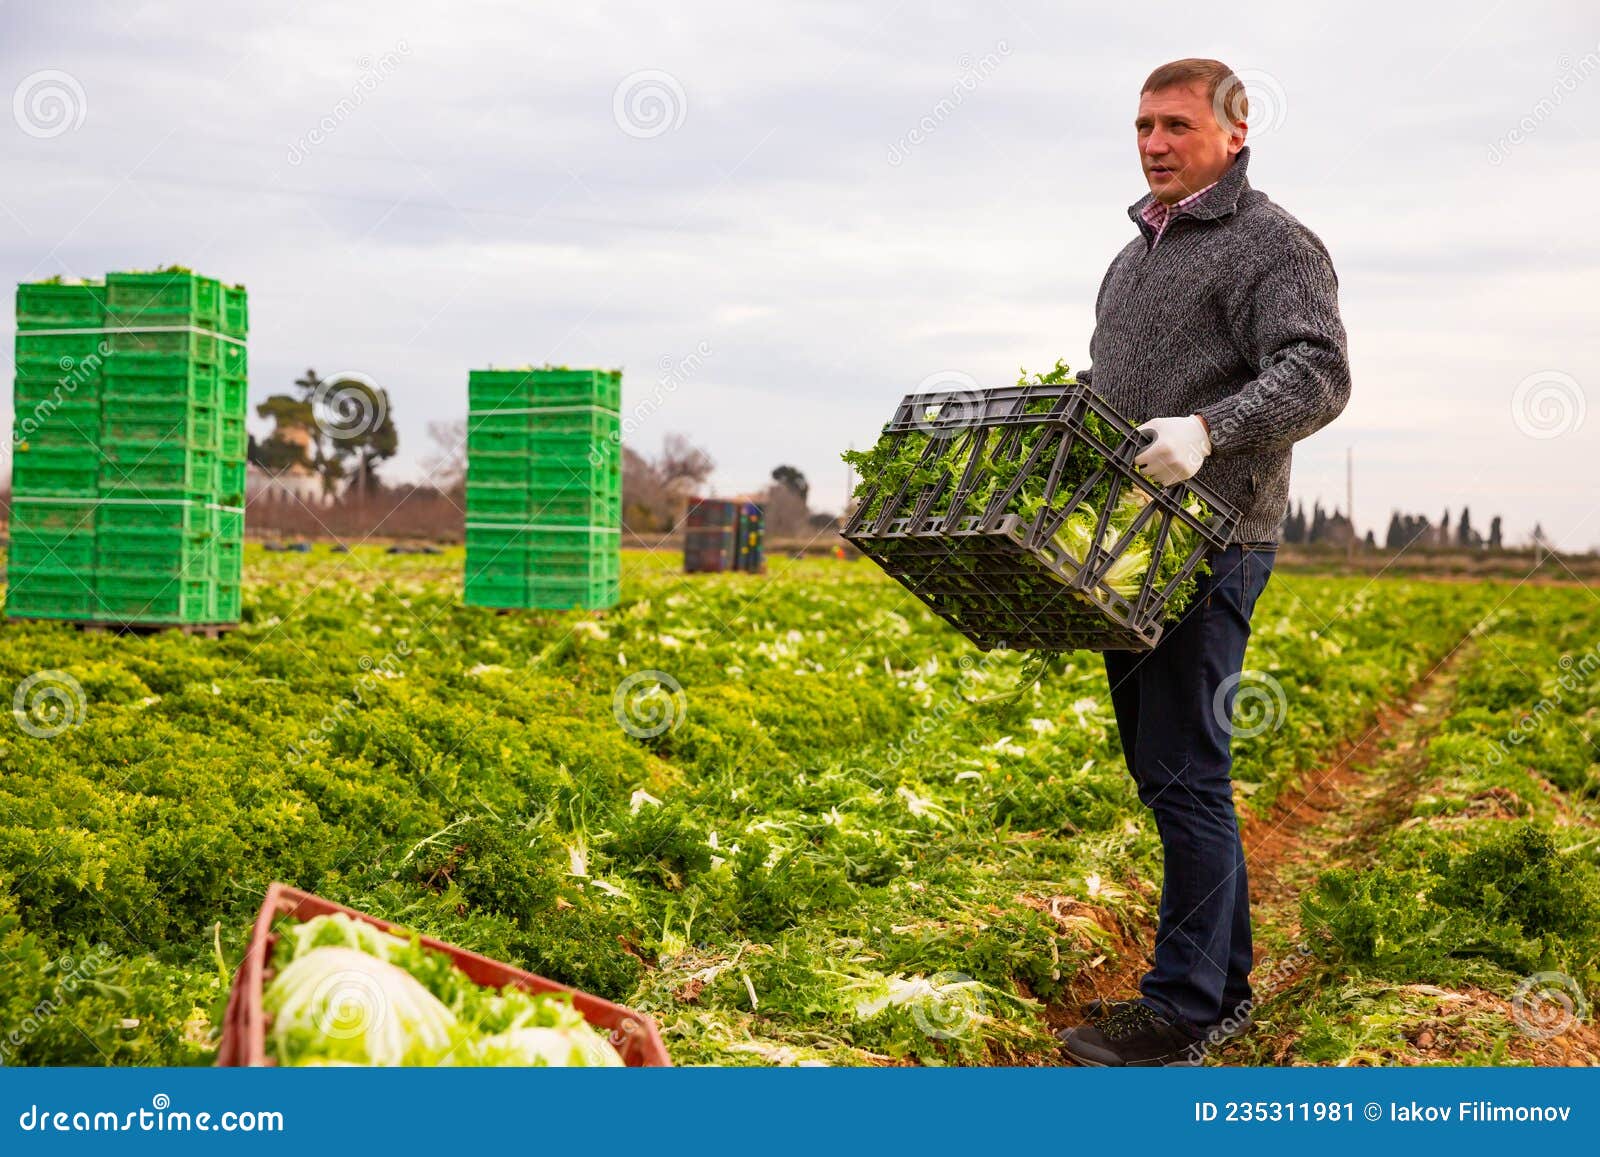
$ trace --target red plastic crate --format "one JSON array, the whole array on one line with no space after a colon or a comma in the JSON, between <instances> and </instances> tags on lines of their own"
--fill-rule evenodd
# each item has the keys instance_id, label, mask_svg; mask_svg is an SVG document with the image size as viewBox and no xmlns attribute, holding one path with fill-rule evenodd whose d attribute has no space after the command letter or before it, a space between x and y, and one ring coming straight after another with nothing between
<instances>
[{"instance_id":1,"label":"red plastic crate","mask_svg":"<svg viewBox=\"0 0 1600 1157\"><path fill-rule=\"evenodd\" d=\"M323 915L340 914L408 939L412 931L280 883L272 883L256 917L247 953L236 971L227 1006L216 1064L221 1067L256 1067L276 1065L265 1053L265 1019L262 999L276 936L271 928L279 915L301 922ZM649 1016L478 954L423 935L420 944L449 956L460 970L480 986L499 988L511 985L533 993L571 993L574 1007L595 1028L605 1033L628 1067L671 1067L656 1024Z\"/></svg>"}]
</instances>

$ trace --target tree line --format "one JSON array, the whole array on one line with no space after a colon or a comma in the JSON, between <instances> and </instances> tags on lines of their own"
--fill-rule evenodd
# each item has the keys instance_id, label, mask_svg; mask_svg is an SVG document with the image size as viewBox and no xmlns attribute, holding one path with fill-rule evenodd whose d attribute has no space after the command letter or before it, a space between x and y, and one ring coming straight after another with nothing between
<instances>
[{"instance_id":1,"label":"tree line","mask_svg":"<svg viewBox=\"0 0 1600 1157\"><path fill-rule=\"evenodd\" d=\"M1401 550L1413 547L1499 551L1505 548L1501 515L1493 516L1484 532L1473 524L1469 506L1463 506L1453 522L1447 507L1436 523L1423 514L1392 511L1383 545L1388 550ZM1356 535L1348 517L1336 507L1331 513L1324 510L1320 502L1315 502L1309 519L1303 501L1288 511L1280 528L1280 538L1285 544L1347 546ZM1364 547L1376 549L1375 533L1369 529L1361 540ZM1541 526L1536 526L1532 536L1536 546L1547 541Z\"/></svg>"}]
</instances>

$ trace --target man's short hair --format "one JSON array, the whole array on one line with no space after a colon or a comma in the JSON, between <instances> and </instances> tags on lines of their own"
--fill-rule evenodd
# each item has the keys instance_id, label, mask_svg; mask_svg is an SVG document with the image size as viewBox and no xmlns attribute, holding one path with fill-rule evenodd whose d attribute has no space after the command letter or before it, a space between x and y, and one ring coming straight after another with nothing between
<instances>
[{"instance_id":1,"label":"man's short hair","mask_svg":"<svg viewBox=\"0 0 1600 1157\"><path fill-rule=\"evenodd\" d=\"M1228 128L1248 120L1248 99L1244 85L1230 67L1218 60L1202 58L1186 58L1162 65L1151 73L1141 89L1141 94L1201 83L1221 126Z\"/></svg>"}]
</instances>

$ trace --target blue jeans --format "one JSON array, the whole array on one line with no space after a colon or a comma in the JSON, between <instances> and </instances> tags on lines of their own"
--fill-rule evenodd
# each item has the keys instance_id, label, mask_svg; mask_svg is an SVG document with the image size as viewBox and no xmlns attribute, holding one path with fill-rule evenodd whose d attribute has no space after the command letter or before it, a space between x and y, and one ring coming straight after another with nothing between
<instances>
[{"instance_id":1,"label":"blue jeans","mask_svg":"<svg viewBox=\"0 0 1600 1157\"><path fill-rule=\"evenodd\" d=\"M1199 579L1198 591L1181 621L1169 624L1158 645L1150 652L1106 652L1104 659L1124 755L1142 803L1154 813L1163 849L1164 870L1153 968L1140 981L1142 1001L1164 1016L1202 1031L1249 1008L1253 956L1247 875L1232 794L1229 723L1255 604L1272 571L1276 547L1232 545L1208 555L1212 573Z\"/></svg>"}]
</instances>

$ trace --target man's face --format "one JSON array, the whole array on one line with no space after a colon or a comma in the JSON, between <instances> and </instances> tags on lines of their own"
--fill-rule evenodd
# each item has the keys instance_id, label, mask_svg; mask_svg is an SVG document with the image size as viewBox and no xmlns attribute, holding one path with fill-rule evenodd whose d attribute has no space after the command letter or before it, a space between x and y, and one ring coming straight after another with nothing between
<instances>
[{"instance_id":1,"label":"man's face","mask_svg":"<svg viewBox=\"0 0 1600 1157\"><path fill-rule=\"evenodd\" d=\"M1245 142L1246 126L1242 120L1231 128L1219 123L1203 84L1197 83L1142 93L1135 122L1143 170L1152 194L1163 203L1171 205L1215 182L1227 169Z\"/></svg>"}]
</instances>

